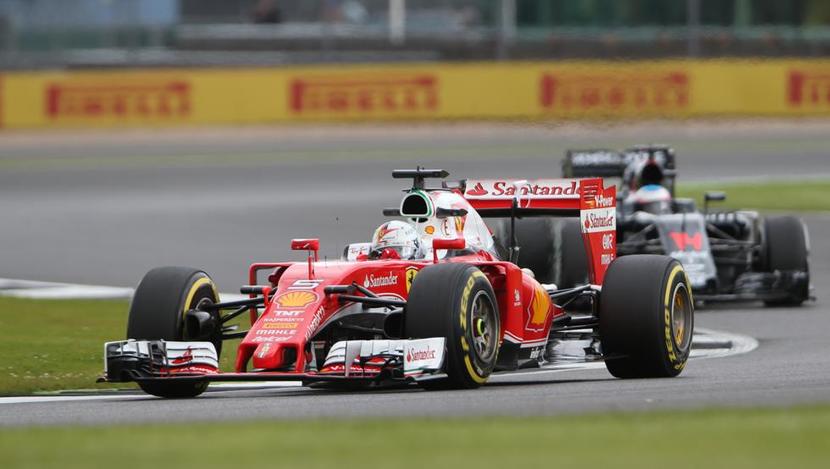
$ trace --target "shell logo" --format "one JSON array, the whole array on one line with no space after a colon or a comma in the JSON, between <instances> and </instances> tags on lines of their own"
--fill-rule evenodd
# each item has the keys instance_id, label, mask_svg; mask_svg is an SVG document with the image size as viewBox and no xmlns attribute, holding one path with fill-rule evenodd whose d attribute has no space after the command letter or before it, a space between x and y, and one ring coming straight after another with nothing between
<instances>
[{"instance_id":1,"label":"shell logo","mask_svg":"<svg viewBox=\"0 0 830 469\"><path fill-rule=\"evenodd\" d=\"M318 299L318 295L316 293L307 291L293 291L291 292L285 293L276 298L277 304L285 308L302 308L314 302Z\"/></svg>"},{"instance_id":2,"label":"shell logo","mask_svg":"<svg viewBox=\"0 0 830 469\"><path fill-rule=\"evenodd\" d=\"M530 307L528 308L530 313L526 329L534 331L543 331L551 309L551 305L550 298L545 290L541 288L534 288L534 295Z\"/></svg>"}]
</instances>

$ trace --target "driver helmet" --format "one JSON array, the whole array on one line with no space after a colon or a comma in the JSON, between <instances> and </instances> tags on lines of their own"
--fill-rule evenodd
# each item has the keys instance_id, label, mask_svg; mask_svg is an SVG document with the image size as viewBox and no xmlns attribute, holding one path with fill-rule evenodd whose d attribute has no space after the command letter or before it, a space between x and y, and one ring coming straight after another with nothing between
<instances>
[{"instance_id":1,"label":"driver helmet","mask_svg":"<svg viewBox=\"0 0 830 469\"><path fill-rule=\"evenodd\" d=\"M641 163L635 170L631 182L632 189L639 189L651 185L663 185L664 175L663 170L658 162L650 159Z\"/></svg>"},{"instance_id":2,"label":"driver helmet","mask_svg":"<svg viewBox=\"0 0 830 469\"><path fill-rule=\"evenodd\" d=\"M636 210L656 214L664 214L671 213L671 202L672 198L670 192L664 187L658 184L649 184L643 186L634 193L632 197Z\"/></svg>"},{"instance_id":3,"label":"driver helmet","mask_svg":"<svg viewBox=\"0 0 830 469\"><path fill-rule=\"evenodd\" d=\"M374 259L383 258L412 259L422 257L421 242L417 232L413 226L405 222L396 220L384 223L376 229L372 238L369 257Z\"/></svg>"}]
</instances>

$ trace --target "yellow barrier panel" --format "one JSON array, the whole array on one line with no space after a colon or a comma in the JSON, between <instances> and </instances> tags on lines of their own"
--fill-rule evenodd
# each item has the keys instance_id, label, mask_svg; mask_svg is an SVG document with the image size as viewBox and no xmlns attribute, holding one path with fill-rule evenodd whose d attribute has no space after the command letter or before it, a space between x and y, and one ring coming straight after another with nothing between
<instances>
[{"instance_id":1,"label":"yellow barrier panel","mask_svg":"<svg viewBox=\"0 0 830 469\"><path fill-rule=\"evenodd\" d=\"M718 116L830 115L830 61L779 60L761 61L720 60L704 61L664 61L622 62L573 61L561 62L328 66L246 69L186 69L10 73L0 76L0 125L7 128L231 123L492 118L499 119L557 119Z\"/></svg>"}]
</instances>

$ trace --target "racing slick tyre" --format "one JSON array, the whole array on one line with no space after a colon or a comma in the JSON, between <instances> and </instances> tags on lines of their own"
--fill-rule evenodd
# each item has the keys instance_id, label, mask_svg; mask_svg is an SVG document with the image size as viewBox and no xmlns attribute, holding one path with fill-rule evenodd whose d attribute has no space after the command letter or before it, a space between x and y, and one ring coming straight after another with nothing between
<instances>
[{"instance_id":1,"label":"racing slick tyre","mask_svg":"<svg viewBox=\"0 0 830 469\"><path fill-rule=\"evenodd\" d=\"M607 369L614 376L620 378L676 377L683 369L690 353L694 323L694 305L689 282L684 270L679 262L666 256L654 255L631 255L614 260L606 273L600 297L599 314L599 328L601 345Z\"/></svg>"},{"instance_id":2,"label":"racing slick tyre","mask_svg":"<svg viewBox=\"0 0 830 469\"><path fill-rule=\"evenodd\" d=\"M446 353L444 366L447 376L445 380L425 381L421 384L427 388L475 388L484 384L496 365L500 334L500 320L497 300L491 285L486 276L476 267L459 263L431 265L421 270L413 281L407 302L405 317L405 337L416 338L445 337L446 341Z\"/></svg>"},{"instance_id":3,"label":"racing slick tyre","mask_svg":"<svg viewBox=\"0 0 830 469\"><path fill-rule=\"evenodd\" d=\"M798 284L790 293L790 295L782 299L764 301L767 306L800 306L809 296L809 282L808 249L806 230L803 224L798 218L791 216L777 216L764 219L765 236L762 248L766 262L766 270L770 272L780 271L803 272L807 275L806 279Z\"/></svg>"},{"instance_id":4,"label":"racing slick tyre","mask_svg":"<svg viewBox=\"0 0 830 469\"><path fill-rule=\"evenodd\" d=\"M556 275L554 260L555 247L554 242L554 228L552 220L544 218L524 218L515 220L515 232L517 244L520 248L517 261L518 267L530 269L539 283L554 283ZM510 245L510 220L504 220L496 225L495 234L501 245L502 250L500 254L505 259L509 258L508 246Z\"/></svg>"},{"instance_id":5,"label":"racing slick tyre","mask_svg":"<svg viewBox=\"0 0 830 469\"><path fill-rule=\"evenodd\" d=\"M126 338L140 340L161 340L176 341L187 340L184 324L184 314L189 310L194 309L203 301L218 302L218 296L216 288L212 280L202 271L186 267L160 267L149 271L141 281L135 292L130 306ZM161 397L174 398L194 397L204 392L208 385L208 381L184 382L143 381L138 383L142 390L149 394ZM218 355L221 351L221 330L212 339Z\"/></svg>"}]
</instances>

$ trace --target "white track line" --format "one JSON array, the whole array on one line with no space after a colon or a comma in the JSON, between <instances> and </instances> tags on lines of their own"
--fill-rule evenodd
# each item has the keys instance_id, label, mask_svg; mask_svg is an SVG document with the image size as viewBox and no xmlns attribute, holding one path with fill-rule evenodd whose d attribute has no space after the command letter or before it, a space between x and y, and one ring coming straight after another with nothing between
<instances>
[{"instance_id":1,"label":"white track line","mask_svg":"<svg viewBox=\"0 0 830 469\"><path fill-rule=\"evenodd\" d=\"M0 405L9 404L44 403L82 401L117 400L126 400L155 399L156 397L142 393L138 394L107 394L64 395L24 396L0 397ZM302 382L298 381L274 382L276 381L265 381L263 382L229 383L217 383L211 384L209 389L215 391L234 390L238 389L277 388L297 388L302 387Z\"/></svg>"},{"instance_id":2,"label":"white track line","mask_svg":"<svg viewBox=\"0 0 830 469\"><path fill-rule=\"evenodd\" d=\"M153 398L153 396L141 394L124 394L118 395L104 394L98 395L68 396L30 396L8 397L0 397L0 405L11 404L38 403L68 402L71 401L87 401L110 400L120 399L121 400L132 400Z\"/></svg>"},{"instance_id":3,"label":"white track line","mask_svg":"<svg viewBox=\"0 0 830 469\"><path fill-rule=\"evenodd\" d=\"M33 299L128 299L132 297L134 289L129 287L119 287L75 284L0 278L0 296ZM248 296L235 293L219 293L222 301L233 301L248 298Z\"/></svg>"},{"instance_id":4,"label":"white track line","mask_svg":"<svg viewBox=\"0 0 830 469\"><path fill-rule=\"evenodd\" d=\"M696 328L693 343L711 345L713 348L693 348L690 354L690 359L719 358L749 353L757 348L759 344L757 340L749 336L701 328ZM544 365L540 368L495 374L490 377L490 381L498 381L500 377L510 377L525 374L548 374L582 370L605 369L605 363L599 360L585 363L560 363ZM729 344L729 347L715 347L719 344Z\"/></svg>"},{"instance_id":5,"label":"white track line","mask_svg":"<svg viewBox=\"0 0 830 469\"><path fill-rule=\"evenodd\" d=\"M242 388L287 387L302 387L302 381L253 381L251 382L218 383L214 383L210 385L210 389L225 388L229 388L233 389Z\"/></svg>"},{"instance_id":6,"label":"white track line","mask_svg":"<svg viewBox=\"0 0 830 469\"><path fill-rule=\"evenodd\" d=\"M730 343L730 348L693 349L690 358L717 358L748 353L758 348L759 344L758 340L750 336L701 328L696 328L697 343Z\"/></svg>"}]
</instances>

